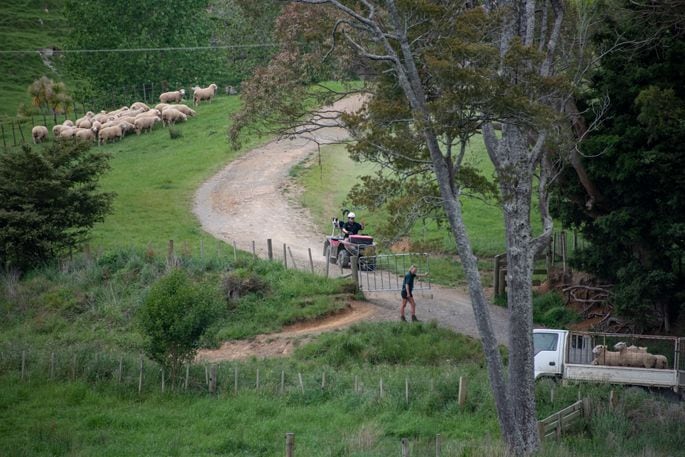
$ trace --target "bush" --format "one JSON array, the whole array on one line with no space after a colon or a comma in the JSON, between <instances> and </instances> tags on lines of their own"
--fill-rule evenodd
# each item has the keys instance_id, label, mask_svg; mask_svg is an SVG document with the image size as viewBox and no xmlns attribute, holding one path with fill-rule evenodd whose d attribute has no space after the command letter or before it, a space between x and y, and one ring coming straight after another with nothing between
<instances>
[{"instance_id":1,"label":"bush","mask_svg":"<svg viewBox=\"0 0 685 457\"><path fill-rule=\"evenodd\" d=\"M173 139L178 139L183 137L183 134L181 130L173 126L168 128L170 139L175 140Z\"/></svg>"},{"instance_id":2,"label":"bush","mask_svg":"<svg viewBox=\"0 0 685 457\"><path fill-rule=\"evenodd\" d=\"M573 310L565 306L563 297L555 292L551 292L533 297L533 318L536 323L555 328L565 328L568 324L580 321L580 316Z\"/></svg>"},{"instance_id":3,"label":"bush","mask_svg":"<svg viewBox=\"0 0 685 457\"><path fill-rule=\"evenodd\" d=\"M181 270L175 270L153 285L139 312L140 324L147 338L145 346L148 356L158 362L168 370L173 382L182 365L192 360L196 353L201 337L219 315L221 308L220 299L216 290L201 284L193 284L188 276Z\"/></svg>"}]
</instances>

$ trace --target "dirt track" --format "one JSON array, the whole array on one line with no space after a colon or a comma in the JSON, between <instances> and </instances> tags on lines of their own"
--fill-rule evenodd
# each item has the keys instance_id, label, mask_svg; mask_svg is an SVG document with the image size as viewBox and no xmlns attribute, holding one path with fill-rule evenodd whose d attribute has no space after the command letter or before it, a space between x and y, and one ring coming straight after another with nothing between
<instances>
[{"instance_id":1,"label":"dirt track","mask_svg":"<svg viewBox=\"0 0 685 457\"><path fill-rule=\"evenodd\" d=\"M253 240L259 257L266 257L266 240L272 238L275 254L282 259L284 243L289 246L296 263L301 268L309 263L308 248L311 248L315 268L321 271L326 266L321 253L323 236L315 227L308 212L288 198L289 172L291 168L317 151L317 143L311 140L311 133L292 139L273 141L251 151L234 161L200 187L196 194L193 211L201 222L203 229L217 238L231 244L235 242L239 249L251 251ZM436 320L439 324L465 334L478 337L469 297L463 291L435 286L425 294L417 293L417 316L424 321ZM363 315L363 319L398 320L399 296L397 292L366 292L366 298L372 304L371 311ZM493 306L491 310L497 339L501 344L507 344L507 310ZM336 142L347 138L347 132L340 127L332 126L316 132L316 140L320 143ZM334 109L350 111L361 105L361 98L348 98L334 105ZM213 359L212 354L203 354L206 358ZM340 270L332 267L331 272Z\"/></svg>"}]
</instances>

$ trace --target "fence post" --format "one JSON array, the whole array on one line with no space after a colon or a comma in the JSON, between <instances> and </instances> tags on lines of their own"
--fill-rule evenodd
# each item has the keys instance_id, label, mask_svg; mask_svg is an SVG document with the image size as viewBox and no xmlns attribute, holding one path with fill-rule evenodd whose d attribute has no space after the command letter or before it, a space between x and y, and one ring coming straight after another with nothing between
<instances>
[{"instance_id":1,"label":"fence post","mask_svg":"<svg viewBox=\"0 0 685 457\"><path fill-rule=\"evenodd\" d=\"M215 394L216 392L217 378L217 367L214 363L210 368L209 377L209 393L211 394Z\"/></svg>"},{"instance_id":2,"label":"fence post","mask_svg":"<svg viewBox=\"0 0 685 457\"><path fill-rule=\"evenodd\" d=\"M567 255L567 232L563 231L561 233L561 246L562 262L563 272L566 273Z\"/></svg>"},{"instance_id":3,"label":"fence post","mask_svg":"<svg viewBox=\"0 0 685 457\"><path fill-rule=\"evenodd\" d=\"M26 351L22 351L21 368L21 378L22 382L25 378L26 364Z\"/></svg>"},{"instance_id":4,"label":"fence post","mask_svg":"<svg viewBox=\"0 0 685 457\"><path fill-rule=\"evenodd\" d=\"M499 293L499 281L500 259L500 255L495 255L494 260L493 278L495 295Z\"/></svg>"},{"instance_id":5,"label":"fence post","mask_svg":"<svg viewBox=\"0 0 685 457\"><path fill-rule=\"evenodd\" d=\"M410 454L409 449L409 442L407 438L402 438L401 441L401 447L402 457L409 457Z\"/></svg>"},{"instance_id":6,"label":"fence post","mask_svg":"<svg viewBox=\"0 0 685 457\"><path fill-rule=\"evenodd\" d=\"M53 352L51 352L50 365L50 378L51 380L54 379L55 365L55 353Z\"/></svg>"},{"instance_id":7,"label":"fence post","mask_svg":"<svg viewBox=\"0 0 685 457\"><path fill-rule=\"evenodd\" d=\"M296 270L297 270L297 266L296 265L295 260L290 247L288 245L288 252L289 252L292 264L292 267Z\"/></svg>"},{"instance_id":8,"label":"fence post","mask_svg":"<svg viewBox=\"0 0 685 457\"><path fill-rule=\"evenodd\" d=\"M304 388L303 381L301 373L298 373L298 375L299 383L302 394L304 394Z\"/></svg>"},{"instance_id":9,"label":"fence post","mask_svg":"<svg viewBox=\"0 0 685 457\"><path fill-rule=\"evenodd\" d=\"M118 383L121 383L122 382L123 374L123 356L120 356L119 361L119 366L117 375L117 379Z\"/></svg>"},{"instance_id":10,"label":"fence post","mask_svg":"<svg viewBox=\"0 0 685 457\"><path fill-rule=\"evenodd\" d=\"M381 378L380 377L379 386L379 395L381 399L384 395L383 383L383 379Z\"/></svg>"},{"instance_id":11,"label":"fence post","mask_svg":"<svg viewBox=\"0 0 685 457\"><path fill-rule=\"evenodd\" d=\"M143 381L143 376L144 362L142 354L140 358L139 377L138 391L139 395L142 391Z\"/></svg>"},{"instance_id":12,"label":"fence post","mask_svg":"<svg viewBox=\"0 0 685 457\"><path fill-rule=\"evenodd\" d=\"M164 393L165 391L165 371L163 367L161 370L161 392Z\"/></svg>"},{"instance_id":13,"label":"fence post","mask_svg":"<svg viewBox=\"0 0 685 457\"><path fill-rule=\"evenodd\" d=\"M310 265L311 273L314 273L314 268L312 255L311 248L308 248L308 252Z\"/></svg>"},{"instance_id":14,"label":"fence post","mask_svg":"<svg viewBox=\"0 0 685 457\"><path fill-rule=\"evenodd\" d=\"M590 399L586 397L582 399L583 411L583 416L588 420L591 416L591 404Z\"/></svg>"},{"instance_id":15,"label":"fence post","mask_svg":"<svg viewBox=\"0 0 685 457\"><path fill-rule=\"evenodd\" d=\"M459 376L459 384L458 403L460 407L464 407L467 397L467 384L466 380L463 376Z\"/></svg>"},{"instance_id":16,"label":"fence post","mask_svg":"<svg viewBox=\"0 0 685 457\"><path fill-rule=\"evenodd\" d=\"M236 365L234 368L234 392L237 396L238 390L238 368Z\"/></svg>"},{"instance_id":17,"label":"fence post","mask_svg":"<svg viewBox=\"0 0 685 457\"><path fill-rule=\"evenodd\" d=\"M435 457L440 457L441 453L441 436L440 434L436 434L435 443Z\"/></svg>"},{"instance_id":18,"label":"fence post","mask_svg":"<svg viewBox=\"0 0 685 457\"><path fill-rule=\"evenodd\" d=\"M260 384L259 368L257 368L256 371L256 380L255 389L258 390L259 390Z\"/></svg>"},{"instance_id":19,"label":"fence post","mask_svg":"<svg viewBox=\"0 0 685 457\"><path fill-rule=\"evenodd\" d=\"M329 244L326 249L326 260L325 277L327 278L329 277L330 259L330 251L331 249Z\"/></svg>"},{"instance_id":20,"label":"fence post","mask_svg":"<svg viewBox=\"0 0 685 457\"><path fill-rule=\"evenodd\" d=\"M267 239L267 252L268 260L271 261L273 260L273 252L272 239Z\"/></svg>"},{"instance_id":21,"label":"fence post","mask_svg":"<svg viewBox=\"0 0 685 457\"><path fill-rule=\"evenodd\" d=\"M169 240L168 244L167 265L168 266L173 266L175 262L174 257L174 242L173 240Z\"/></svg>"},{"instance_id":22,"label":"fence post","mask_svg":"<svg viewBox=\"0 0 685 457\"><path fill-rule=\"evenodd\" d=\"M295 444L294 437L294 433L290 432L286 433L285 453L286 457L294 457L294 448Z\"/></svg>"},{"instance_id":23,"label":"fence post","mask_svg":"<svg viewBox=\"0 0 685 457\"><path fill-rule=\"evenodd\" d=\"M13 141L13 146L17 146L16 135L15 131L14 122L11 122L12 129Z\"/></svg>"},{"instance_id":24,"label":"fence post","mask_svg":"<svg viewBox=\"0 0 685 457\"><path fill-rule=\"evenodd\" d=\"M255 259L257 258L256 251L255 242L253 239L252 244L252 248L253 258Z\"/></svg>"},{"instance_id":25,"label":"fence post","mask_svg":"<svg viewBox=\"0 0 685 457\"><path fill-rule=\"evenodd\" d=\"M359 283L358 268L358 256L352 256L351 258L351 262L352 278L354 282L356 291L357 289L358 291L360 287Z\"/></svg>"},{"instance_id":26,"label":"fence post","mask_svg":"<svg viewBox=\"0 0 685 457\"><path fill-rule=\"evenodd\" d=\"M285 242L283 245L283 257L284 267L287 271L288 268L287 255L287 248Z\"/></svg>"},{"instance_id":27,"label":"fence post","mask_svg":"<svg viewBox=\"0 0 685 457\"><path fill-rule=\"evenodd\" d=\"M537 428L539 440L541 446L545 436L545 426L544 422L538 420L537 424Z\"/></svg>"},{"instance_id":28,"label":"fence post","mask_svg":"<svg viewBox=\"0 0 685 457\"><path fill-rule=\"evenodd\" d=\"M189 380L189 364L186 364L185 378L184 383L184 390L186 390L187 392Z\"/></svg>"}]
</instances>

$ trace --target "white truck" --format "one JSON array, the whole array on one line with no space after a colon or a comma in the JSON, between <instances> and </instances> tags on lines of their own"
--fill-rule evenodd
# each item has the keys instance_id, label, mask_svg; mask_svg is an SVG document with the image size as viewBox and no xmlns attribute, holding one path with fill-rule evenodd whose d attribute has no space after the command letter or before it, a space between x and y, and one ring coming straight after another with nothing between
<instances>
[{"instance_id":1,"label":"white truck","mask_svg":"<svg viewBox=\"0 0 685 457\"><path fill-rule=\"evenodd\" d=\"M548 329L534 329L535 367L535 378L548 377L572 381L583 381L665 388L669 388L685 397L685 338L618 334L607 334ZM625 342L632 345L646 347L651 354L663 354L668 360L668 367L664 369L604 365L592 351L598 345L605 345L610 351L617 342Z\"/></svg>"}]
</instances>

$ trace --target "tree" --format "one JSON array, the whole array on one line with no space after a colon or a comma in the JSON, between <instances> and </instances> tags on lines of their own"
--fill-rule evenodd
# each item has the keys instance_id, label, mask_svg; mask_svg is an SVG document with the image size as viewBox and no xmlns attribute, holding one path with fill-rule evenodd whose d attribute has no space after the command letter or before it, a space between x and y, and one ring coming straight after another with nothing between
<instances>
[{"instance_id":1,"label":"tree","mask_svg":"<svg viewBox=\"0 0 685 457\"><path fill-rule=\"evenodd\" d=\"M580 145L581 161L587 172L587 178L598 190L591 196L570 169L565 173L555 191L555 210L565 224L579 229L589 244L575 260L578 267L614 284L615 313L627 318L641 330L660 327L667 332L685 301L685 273L681 265L685 250L685 167L682 158L685 141L685 90L677 82L685 70L685 11L656 4L620 0L605 7L604 27L595 39L595 47L599 49L610 47L619 37L625 44L620 50L603 56L589 81L589 88L579 100L579 108L585 114L584 123L598 126ZM601 99L611 100L601 117L590 108Z\"/></svg>"},{"instance_id":2,"label":"tree","mask_svg":"<svg viewBox=\"0 0 685 457\"><path fill-rule=\"evenodd\" d=\"M504 441L513 455L528 455L538 448L533 376L532 299L531 287L534 256L549 243L552 227L547 197L552 174L550 147L560 142L561 109L571 90L563 74L557 71L567 3L560 0L534 1L475 2L471 1L372 1L300 0L311 7L292 5L284 11L283 22L290 24L276 32L283 47L267 68L258 70L250 84L245 84L245 109L235 118L234 135L252 120L280 122L290 126L303 119L313 99L329 101L340 95L330 91L307 91L319 59L337 54L338 60L329 64L334 69L354 68L368 83L364 90L372 96L360 113L345 117L358 141L351 152L404 172L406 176L431 174L433 180L417 179L411 184L434 190L455 239L467 279L477 325L482 339L488 372ZM463 162L466 146L480 130L495 168L506 230L510 317L510 350L507 382L494 335L480 276L463 221L460 197L470 174ZM544 229L537 237L532 232L530 216L535 177L538 183L537 189ZM330 122L331 110L327 109L306 120L305 131Z\"/></svg>"},{"instance_id":3,"label":"tree","mask_svg":"<svg viewBox=\"0 0 685 457\"><path fill-rule=\"evenodd\" d=\"M158 362L169 372L170 378L173 382L184 363L191 362L197 351L200 339L219 314L221 305L216 291L201 285L194 284L183 270L176 269L153 285L139 311L138 317L141 326L147 337L146 350L149 357Z\"/></svg>"},{"instance_id":4,"label":"tree","mask_svg":"<svg viewBox=\"0 0 685 457\"><path fill-rule=\"evenodd\" d=\"M4 266L26 269L54 258L84 241L95 223L103 220L110 210L114 194L98 191L98 180L109 168L108 155L90 150L88 143L66 141L53 143L45 149L26 145L20 150L10 150L0 156L0 257Z\"/></svg>"},{"instance_id":5,"label":"tree","mask_svg":"<svg viewBox=\"0 0 685 457\"><path fill-rule=\"evenodd\" d=\"M40 110L49 111L52 113L59 113L66 112L72 102L71 96L68 94L66 86L63 82L55 82L46 76L44 76L34 81L28 88L28 92L31 97L32 105Z\"/></svg>"}]
</instances>

